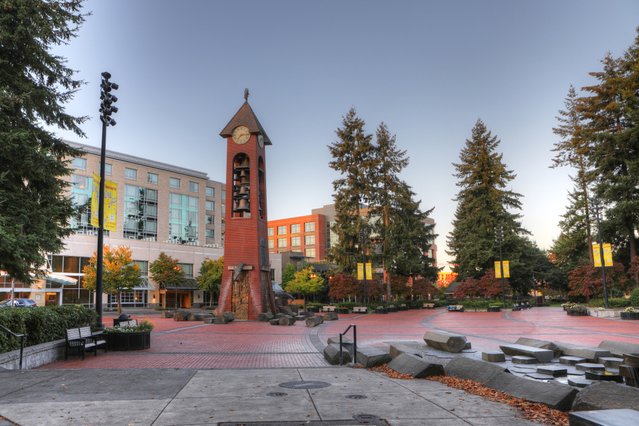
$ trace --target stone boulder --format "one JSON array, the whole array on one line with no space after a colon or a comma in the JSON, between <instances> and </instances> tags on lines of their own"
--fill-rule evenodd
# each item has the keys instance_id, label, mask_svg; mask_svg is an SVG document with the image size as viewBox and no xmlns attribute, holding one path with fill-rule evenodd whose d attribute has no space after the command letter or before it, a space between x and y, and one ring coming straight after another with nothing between
<instances>
[{"instance_id":1,"label":"stone boulder","mask_svg":"<svg viewBox=\"0 0 639 426\"><path fill-rule=\"evenodd\" d=\"M187 310L184 310L180 309L176 311L175 311L173 319L176 321L187 321L190 314L191 313Z\"/></svg>"},{"instance_id":2,"label":"stone boulder","mask_svg":"<svg viewBox=\"0 0 639 426\"><path fill-rule=\"evenodd\" d=\"M332 365L340 365L340 351L339 344L328 344L324 349L323 354L326 360ZM352 359L350 352L346 348L342 348L342 364L350 363Z\"/></svg>"},{"instance_id":3,"label":"stone boulder","mask_svg":"<svg viewBox=\"0 0 639 426\"><path fill-rule=\"evenodd\" d=\"M424 340L428 346L444 351L454 353L459 353L466 347L467 341L465 336L455 334L441 331L430 330L425 333L423 337Z\"/></svg>"},{"instance_id":4,"label":"stone boulder","mask_svg":"<svg viewBox=\"0 0 639 426\"><path fill-rule=\"evenodd\" d=\"M639 344L635 344L626 342L611 341L605 340L600 343L598 347L601 349L609 351L612 354L616 356L621 357L625 354L639 354Z\"/></svg>"},{"instance_id":5,"label":"stone boulder","mask_svg":"<svg viewBox=\"0 0 639 426\"><path fill-rule=\"evenodd\" d=\"M580 411L610 409L621 409L625 408L636 409L639 403L639 388L635 388L611 382L604 381L595 383L581 390L575 399L572 408L575 411Z\"/></svg>"},{"instance_id":6,"label":"stone boulder","mask_svg":"<svg viewBox=\"0 0 639 426\"><path fill-rule=\"evenodd\" d=\"M258 316L257 320L261 322L267 322L274 318L273 314L270 312L262 312L264 313L259 313Z\"/></svg>"},{"instance_id":7,"label":"stone boulder","mask_svg":"<svg viewBox=\"0 0 639 426\"><path fill-rule=\"evenodd\" d=\"M287 326L291 326L294 325L295 321L295 318L287 315L288 316L283 316L279 318L279 325Z\"/></svg>"},{"instance_id":8,"label":"stone boulder","mask_svg":"<svg viewBox=\"0 0 639 426\"><path fill-rule=\"evenodd\" d=\"M279 318L276 318L269 320L270 325L280 325L279 322Z\"/></svg>"},{"instance_id":9,"label":"stone boulder","mask_svg":"<svg viewBox=\"0 0 639 426\"><path fill-rule=\"evenodd\" d=\"M391 359L390 355L387 351L377 347L372 347L370 346L360 347L358 345L356 357L356 362L362 365L366 368L371 368L383 364L388 363Z\"/></svg>"},{"instance_id":10,"label":"stone boulder","mask_svg":"<svg viewBox=\"0 0 639 426\"><path fill-rule=\"evenodd\" d=\"M214 319L214 324L226 324L234 320L234 314L231 312L225 312L221 315L216 315Z\"/></svg>"},{"instance_id":11,"label":"stone boulder","mask_svg":"<svg viewBox=\"0 0 639 426\"><path fill-rule=\"evenodd\" d=\"M559 357L561 354L561 350L552 342L538 339L523 337L519 337L515 343L521 345L535 347L542 349L548 349L553 351L554 357Z\"/></svg>"},{"instance_id":12,"label":"stone boulder","mask_svg":"<svg viewBox=\"0 0 639 426\"><path fill-rule=\"evenodd\" d=\"M324 321L331 321L338 320L338 313L333 311L332 312L328 312L324 314Z\"/></svg>"},{"instance_id":13,"label":"stone boulder","mask_svg":"<svg viewBox=\"0 0 639 426\"><path fill-rule=\"evenodd\" d=\"M415 355L403 353L398 356L388 363L388 367L402 374L408 374L415 378L419 378L444 375L444 367L440 364L432 363Z\"/></svg>"},{"instance_id":14,"label":"stone boulder","mask_svg":"<svg viewBox=\"0 0 639 426\"><path fill-rule=\"evenodd\" d=\"M311 328L319 325L323 323L323 317L321 316L310 316L312 317L307 317L305 321L306 326Z\"/></svg>"}]
</instances>

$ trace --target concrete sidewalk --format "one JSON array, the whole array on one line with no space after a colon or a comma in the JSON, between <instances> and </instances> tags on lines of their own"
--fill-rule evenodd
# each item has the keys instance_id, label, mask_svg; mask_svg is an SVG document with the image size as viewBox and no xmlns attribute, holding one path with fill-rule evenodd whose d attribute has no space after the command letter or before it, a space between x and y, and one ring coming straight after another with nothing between
<instances>
[{"instance_id":1,"label":"concrete sidewalk","mask_svg":"<svg viewBox=\"0 0 639 426\"><path fill-rule=\"evenodd\" d=\"M0 371L0 425L198 425L356 425L360 424L379 425L532 425L510 407L428 380L396 380L371 371L347 367L325 367L321 368L241 369L196 370L192 369L106 369Z\"/></svg>"}]
</instances>

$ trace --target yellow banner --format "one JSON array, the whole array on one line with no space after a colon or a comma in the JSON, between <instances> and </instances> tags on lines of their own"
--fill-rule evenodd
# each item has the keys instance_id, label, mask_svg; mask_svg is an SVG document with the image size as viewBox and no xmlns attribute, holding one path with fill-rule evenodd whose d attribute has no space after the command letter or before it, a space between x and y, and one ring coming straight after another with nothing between
<instances>
[{"instance_id":1,"label":"yellow banner","mask_svg":"<svg viewBox=\"0 0 639 426\"><path fill-rule=\"evenodd\" d=\"M104 205L104 230L115 231L117 224L117 183L107 180L105 182ZM93 173L93 181L91 203L91 225L95 227L99 227L99 220L98 216L99 208L99 189L100 177Z\"/></svg>"},{"instance_id":2,"label":"yellow banner","mask_svg":"<svg viewBox=\"0 0 639 426\"><path fill-rule=\"evenodd\" d=\"M503 262L503 266L504 278L510 278L509 269L509 261L505 260ZM495 274L495 278L501 278L501 273L500 262L495 260L494 264Z\"/></svg>"},{"instance_id":3,"label":"yellow banner","mask_svg":"<svg viewBox=\"0 0 639 426\"><path fill-rule=\"evenodd\" d=\"M612 248L610 243L604 243L603 246L604 266L609 267L613 266L612 252ZM595 267L602 267L601 256L600 245L597 243L593 243L592 247L593 253L593 259Z\"/></svg>"},{"instance_id":4,"label":"yellow banner","mask_svg":"<svg viewBox=\"0 0 639 426\"><path fill-rule=\"evenodd\" d=\"M357 279L360 280L364 280L364 264L362 263L357 263ZM368 262L366 264L366 279L368 280L372 280L372 263Z\"/></svg>"}]
</instances>

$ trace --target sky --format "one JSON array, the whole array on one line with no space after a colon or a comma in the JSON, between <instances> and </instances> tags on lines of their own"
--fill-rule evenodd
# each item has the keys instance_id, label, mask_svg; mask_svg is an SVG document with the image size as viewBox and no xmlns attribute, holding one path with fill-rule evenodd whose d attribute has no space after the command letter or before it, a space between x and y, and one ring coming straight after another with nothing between
<instances>
[{"instance_id":1,"label":"sky","mask_svg":"<svg viewBox=\"0 0 639 426\"><path fill-rule=\"evenodd\" d=\"M553 144L559 141L552 131L570 85L580 88L594 82L587 73L601 69L600 61L608 51L618 57L633 43L639 23L639 2L635 0L419 1L330 0L321 1L245 1L89 0L84 10L91 13L70 44L54 48L86 83L67 106L67 112L91 118L82 126L87 138L59 131L65 139L100 147L99 95L100 73L108 70L119 85L117 125L108 129L107 149L206 172L212 180L225 181L226 142L218 134L243 103L243 88L249 88L251 105L273 144L266 151L269 220L310 214L311 210L333 202L332 181L339 177L329 167L329 145L336 141L335 131L350 108L355 108L372 135L382 121L397 138L398 147L407 151L410 162L401 176L414 190L423 210L434 208L440 267L451 258L446 253L446 237L452 230L457 189L453 166L479 118L499 140L504 163L517 175L508 188L523 195L522 223L541 249L548 249L559 234L558 223L566 205L571 169L550 169Z\"/></svg>"}]
</instances>

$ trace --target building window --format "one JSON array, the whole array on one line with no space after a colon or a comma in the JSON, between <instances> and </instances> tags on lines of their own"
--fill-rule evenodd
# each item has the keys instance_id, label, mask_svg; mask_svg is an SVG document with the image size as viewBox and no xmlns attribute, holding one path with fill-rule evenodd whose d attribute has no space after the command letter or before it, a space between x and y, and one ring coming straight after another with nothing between
<instances>
[{"instance_id":1,"label":"building window","mask_svg":"<svg viewBox=\"0 0 639 426\"><path fill-rule=\"evenodd\" d=\"M286 235L287 233L287 227L285 226L279 226L278 225L277 230L278 235Z\"/></svg>"},{"instance_id":2,"label":"building window","mask_svg":"<svg viewBox=\"0 0 639 426\"><path fill-rule=\"evenodd\" d=\"M267 231L269 237L270 236L274 236L274 229L273 227L269 227Z\"/></svg>"},{"instance_id":3,"label":"building window","mask_svg":"<svg viewBox=\"0 0 639 426\"><path fill-rule=\"evenodd\" d=\"M172 177L170 178L169 179L169 186L172 188L179 189L180 187L180 180L181 179Z\"/></svg>"},{"instance_id":4,"label":"building window","mask_svg":"<svg viewBox=\"0 0 639 426\"><path fill-rule=\"evenodd\" d=\"M269 239L268 242L268 246L269 250L273 250L274 248L274 241L273 239Z\"/></svg>"},{"instance_id":5,"label":"building window","mask_svg":"<svg viewBox=\"0 0 639 426\"><path fill-rule=\"evenodd\" d=\"M214 197L215 195L215 188L209 187L207 185L206 190L206 196L209 197Z\"/></svg>"},{"instance_id":6,"label":"building window","mask_svg":"<svg viewBox=\"0 0 639 426\"><path fill-rule=\"evenodd\" d=\"M226 198L226 192L227 191L223 190L221 192L221 199L224 201Z\"/></svg>"},{"instance_id":7,"label":"building window","mask_svg":"<svg viewBox=\"0 0 639 426\"><path fill-rule=\"evenodd\" d=\"M125 168L125 177L126 179L135 180L137 179L137 170L135 169L129 168Z\"/></svg>"},{"instance_id":8,"label":"building window","mask_svg":"<svg viewBox=\"0 0 639 426\"><path fill-rule=\"evenodd\" d=\"M148 276L148 261L146 261L134 260L133 262L138 265L138 266L140 270L141 276Z\"/></svg>"},{"instance_id":9,"label":"building window","mask_svg":"<svg viewBox=\"0 0 639 426\"><path fill-rule=\"evenodd\" d=\"M291 239L291 247L300 247L301 245L301 238L298 236L292 236Z\"/></svg>"},{"instance_id":10,"label":"building window","mask_svg":"<svg viewBox=\"0 0 639 426\"><path fill-rule=\"evenodd\" d=\"M189 191L191 192L195 192L195 193L199 192L199 185L197 182L189 181Z\"/></svg>"},{"instance_id":11,"label":"building window","mask_svg":"<svg viewBox=\"0 0 639 426\"><path fill-rule=\"evenodd\" d=\"M178 264L183 271L186 278L193 278L193 264L185 263L178 263Z\"/></svg>"},{"instance_id":12,"label":"building window","mask_svg":"<svg viewBox=\"0 0 639 426\"><path fill-rule=\"evenodd\" d=\"M290 230L291 234L301 233L300 232L300 224L293 224L290 226Z\"/></svg>"},{"instance_id":13,"label":"building window","mask_svg":"<svg viewBox=\"0 0 639 426\"><path fill-rule=\"evenodd\" d=\"M86 170L87 166L87 161L85 158L77 157L78 158L74 158L72 162L73 167L79 170Z\"/></svg>"},{"instance_id":14,"label":"building window","mask_svg":"<svg viewBox=\"0 0 639 426\"><path fill-rule=\"evenodd\" d=\"M158 174L149 172L147 176L147 182L153 184L157 185L158 183L159 177L158 179Z\"/></svg>"},{"instance_id":15,"label":"building window","mask_svg":"<svg viewBox=\"0 0 639 426\"><path fill-rule=\"evenodd\" d=\"M124 219L123 234L125 238L136 239L144 239L150 241L157 241L157 213L158 209L157 202L157 190L131 185L125 185L124 206Z\"/></svg>"},{"instance_id":16,"label":"building window","mask_svg":"<svg viewBox=\"0 0 639 426\"><path fill-rule=\"evenodd\" d=\"M305 232L314 232L315 230L315 223L313 222L308 222L304 224L304 228Z\"/></svg>"},{"instance_id":17,"label":"building window","mask_svg":"<svg viewBox=\"0 0 639 426\"><path fill-rule=\"evenodd\" d=\"M307 248L305 251L305 256L311 258L315 258L316 256L316 252L315 248Z\"/></svg>"},{"instance_id":18,"label":"building window","mask_svg":"<svg viewBox=\"0 0 639 426\"><path fill-rule=\"evenodd\" d=\"M183 243L196 242L198 238L199 198L175 193L170 193L169 220L169 237L170 241L185 244Z\"/></svg>"},{"instance_id":19,"label":"building window","mask_svg":"<svg viewBox=\"0 0 639 426\"><path fill-rule=\"evenodd\" d=\"M214 239L214 229L207 229L206 228L205 233L206 238Z\"/></svg>"},{"instance_id":20,"label":"building window","mask_svg":"<svg viewBox=\"0 0 639 426\"><path fill-rule=\"evenodd\" d=\"M91 185L91 181L89 177L80 175L72 175L72 182L73 186L79 190L84 190L91 189L90 187Z\"/></svg>"},{"instance_id":21,"label":"building window","mask_svg":"<svg viewBox=\"0 0 639 426\"><path fill-rule=\"evenodd\" d=\"M278 241L278 248L286 248L287 246L287 239L285 238L279 238Z\"/></svg>"},{"instance_id":22,"label":"building window","mask_svg":"<svg viewBox=\"0 0 639 426\"><path fill-rule=\"evenodd\" d=\"M112 165L109 163L105 163L105 176L111 176L112 174Z\"/></svg>"},{"instance_id":23,"label":"building window","mask_svg":"<svg viewBox=\"0 0 639 426\"><path fill-rule=\"evenodd\" d=\"M215 207L215 202L213 201L205 201L205 207L206 211L214 211Z\"/></svg>"},{"instance_id":24,"label":"building window","mask_svg":"<svg viewBox=\"0 0 639 426\"><path fill-rule=\"evenodd\" d=\"M206 224L213 224L214 222L214 216L210 215L206 214L208 215L205 215L206 219Z\"/></svg>"},{"instance_id":25,"label":"building window","mask_svg":"<svg viewBox=\"0 0 639 426\"><path fill-rule=\"evenodd\" d=\"M73 203L77 208L76 213L69 219L69 226L76 234L97 235L97 229L90 224L91 212L91 200L93 188L93 178L79 175L72 175L71 196Z\"/></svg>"},{"instance_id":26,"label":"building window","mask_svg":"<svg viewBox=\"0 0 639 426\"><path fill-rule=\"evenodd\" d=\"M310 246L315 245L315 235L306 235L305 238L305 245Z\"/></svg>"}]
</instances>

